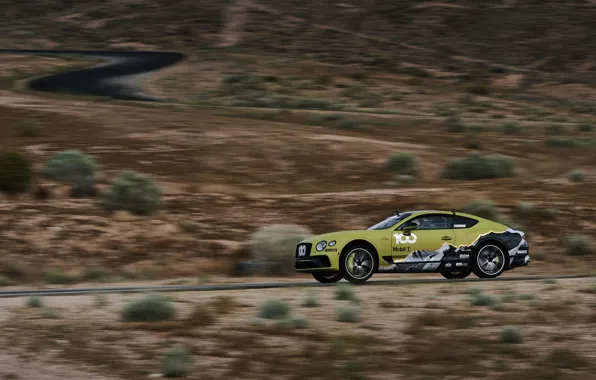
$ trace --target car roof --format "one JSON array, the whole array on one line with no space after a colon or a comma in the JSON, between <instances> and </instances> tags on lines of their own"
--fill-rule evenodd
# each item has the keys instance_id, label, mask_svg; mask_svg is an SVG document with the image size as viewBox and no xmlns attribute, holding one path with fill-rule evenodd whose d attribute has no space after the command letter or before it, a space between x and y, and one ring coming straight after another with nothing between
<instances>
[{"instance_id":1,"label":"car roof","mask_svg":"<svg viewBox=\"0 0 596 380\"><path fill-rule=\"evenodd\" d=\"M461 216L477 219L482 219L477 216L452 210L442 210L428 209L426 210L414 210L399 212L402 213L411 213L411 216L417 216L423 214L443 214Z\"/></svg>"}]
</instances>

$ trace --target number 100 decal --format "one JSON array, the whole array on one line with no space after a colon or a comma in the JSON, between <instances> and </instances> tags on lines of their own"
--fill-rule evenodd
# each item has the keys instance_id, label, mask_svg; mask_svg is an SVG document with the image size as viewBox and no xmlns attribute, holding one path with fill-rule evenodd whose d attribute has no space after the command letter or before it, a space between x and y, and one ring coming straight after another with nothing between
<instances>
[{"instance_id":1,"label":"number 100 decal","mask_svg":"<svg viewBox=\"0 0 596 380\"><path fill-rule=\"evenodd\" d=\"M398 233L393 235L394 236L396 240L396 244L412 244L416 243L417 239L417 236L413 233L408 236L402 234L402 233Z\"/></svg>"}]
</instances>

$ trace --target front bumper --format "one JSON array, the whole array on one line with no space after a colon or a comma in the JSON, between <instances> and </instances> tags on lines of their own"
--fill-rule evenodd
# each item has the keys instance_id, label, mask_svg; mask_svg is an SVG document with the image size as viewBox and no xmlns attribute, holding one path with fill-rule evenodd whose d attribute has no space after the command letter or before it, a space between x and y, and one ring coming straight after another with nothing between
<instances>
[{"instance_id":1,"label":"front bumper","mask_svg":"<svg viewBox=\"0 0 596 380\"><path fill-rule=\"evenodd\" d=\"M320 269L331 268L331 263L330 258L326 255L317 255L311 256L311 251L313 247L312 243L303 243L297 245L295 255L295 269L298 271L308 271Z\"/></svg>"},{"instance_id":2,"label":"front bumper","mask_svg":"<svg viewBox=\"0 0 596 380\"><path fill-rule=\"evenodd\" d=\"M322 256L314 256L306 258L296 259L295 266L296 270L301 271L305 271L309 270L330 268L331 264L328 256L320 255Z\"/></svg>"}]
</instances>

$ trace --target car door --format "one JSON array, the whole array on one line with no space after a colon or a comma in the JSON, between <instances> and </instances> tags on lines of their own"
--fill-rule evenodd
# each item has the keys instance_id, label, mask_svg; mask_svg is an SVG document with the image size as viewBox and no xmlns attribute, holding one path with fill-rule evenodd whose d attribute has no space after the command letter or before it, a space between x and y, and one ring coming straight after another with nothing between
<instances>
[{"instance_id":1,"label":"car door","mask_svg":"<svg viewBox=\"0 0 596 380\"><path fill-rule=\"evenodd\" d=\"M444 243L455 245L455 233L453 229L453 216L450 214L424 214L409 220L402 224L393 232L392 247L392 256L394 261L421 262L432 260L432 257L437 254L439 250ZM418 224L416 228L410 231L403 230L405 226L412 223Z\"/></svg>"}]
</instances>

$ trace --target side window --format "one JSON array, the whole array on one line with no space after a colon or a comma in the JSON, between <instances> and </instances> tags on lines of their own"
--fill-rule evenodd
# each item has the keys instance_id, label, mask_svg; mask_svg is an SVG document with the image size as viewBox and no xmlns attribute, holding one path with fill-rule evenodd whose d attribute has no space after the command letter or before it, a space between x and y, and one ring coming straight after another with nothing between
<instances>
[{"instance_id":1,"label":"side window","mask_svg":"<svg viewBox=\"0 0 596 380\"><path fill-rule=\"evenodd\" d=\"M426 216L421 216L412 221L418 223L418 230L427 230L448 229L452 228L453 217L449 215L428 215Z\"/></svg>"},{"instance_id":2,"label":"side window","mask_svg":"<svg viewBox=\"0 0 596 380\"><path fill-rule=\"evenodd\" d=\"M461 216L456 216L454 219L453 224L453 228L456 229L469 228L473 226L479 222L477 220Z\"/></svg>"}]
</instances>

